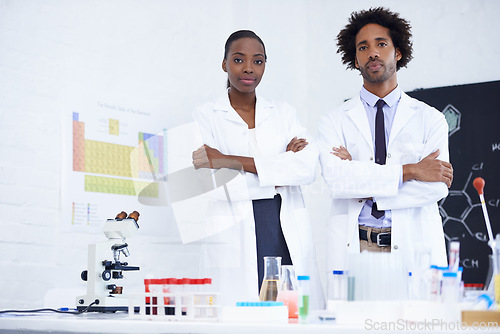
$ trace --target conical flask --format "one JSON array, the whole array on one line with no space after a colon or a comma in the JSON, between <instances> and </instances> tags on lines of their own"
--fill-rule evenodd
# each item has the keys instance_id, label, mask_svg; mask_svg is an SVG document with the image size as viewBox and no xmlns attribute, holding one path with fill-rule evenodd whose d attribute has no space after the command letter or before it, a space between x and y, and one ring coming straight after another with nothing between
<instances>
[{"instance_id":1,"label":"conical flask","mask_svg":"<svg viewBox=\"0 0 500 334\"><path fill-rule=\"evenodd\" d=\"M279 282L278 291L277 301L280 301L284 303L284 305L288 307L289 314L289 318L298 318L298 310L297 306L298 302L298 285L297 280L294 269L293 265L283 265L281 268L281 277Z\"/></svg>"},{"instance_id":2,"label":"conical flask","mask_svg":"<svg viewBox=\"0 0 500 334\"><path fill-rule=\"evenodd\" d=\"M278 285L280 277L281 261L281 257L264 257L264 275L259 298L260 301L276 301L278 292Z\"/></svg>"}]
</instances>

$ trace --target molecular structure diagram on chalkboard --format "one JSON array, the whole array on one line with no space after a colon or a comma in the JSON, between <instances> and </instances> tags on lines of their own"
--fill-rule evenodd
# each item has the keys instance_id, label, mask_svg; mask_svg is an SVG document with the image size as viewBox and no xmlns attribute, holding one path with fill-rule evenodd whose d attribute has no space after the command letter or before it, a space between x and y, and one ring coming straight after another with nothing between
<instances>
[{"instance_id":1,"label":"molecular structure diagram on chalkboard","mask_svg":"<svg viewBox=\"0 0 500 334\"><path fill-rule=\"evenodd\" d=\"M462 189L458 190L450 190L448 196L443 199L439 202L439 211L442 217L443 223L443 228L445 232L445 237L448 241L460 238L471 237L482 242L488 242L488 235L483 231L474 232L471 228L472 223L476 217L471 217L473 212L476 208L481 207L481 203L477 200L472 200L470 193L477 195L470 185L474 174L478 174L483 168L483 161L473 165L466 181ZM448 135L449 137L455 133L460 129L461 114L459 110L450 104L444 108L443 112L449 127ZM488 206L498 207L500 199L495 200L489 200ZM453 226L446 227L447 224L453 224ZM469 225L467 222L469 217Z\"/></svg>"},{"instance_id":2,"label":"molecular structure diagram on chalkboard","mask_svg":"<svg viewBox=\"0 0 500 334\"><path fill-rule=\"evenodd\" d=\"M480 232L474 233L466 222L467 218L474 208L481 205L479 202L474 204L470 196L467 192L468 187L474 171L482 169L482 163L472 166L473 171L471 171L464 186L461 190L450 190L448 196L443 199L439 202L439 211L443 219L443 227L445 231L445 236L447 240L451 240L457 237L446 233L446 225L450 223L456 223L461 225L462 237L466 234L485 242L485 235ZM448 137L450 137L460 129L461 112L451 104L448 104L443 110L442 112L448 124ZM456 226L451 230L457 230Z\"/></svg>"},{"instance_id":3,"label":"molecular structure diagram on chalkboard","mask_svg":"<svg viewBox=\"0 0 500 334\"><path fill-rule=\"evenodd\" d=\"M443 221L442 225L445 230L445 237L448 241L454 239L453 237L447 234L445 228L447 224L452 223L460 224L464 232L480 241L487 242L487 235L483 232L473 232L466 222L467 219L473 210L477 207L481 207L481 203L477 200L473 201L471 197L467 192L467 188L469 187L472 177L475 171L482 170L483 162L472 166L472 171L471 171L463 188L459 190L450 190L448 196L443 199L439 202L439 211L442 217Z\"/></svg>"},{"instance_id":4,"label":"molecular structure diagram on chalkboard","mask_svg":"<svg viewBox=\"0 0 500 334\"><path fill-rule=\"evenodd\" d=\"M439 202L439 211L443 219L443 228L445 231L445 236L447 240L451 240L453 237L446 234L446 230L445 227L448 222L455 222L461 224L465 230L472 236L474 236L474 234L465 222L465 220L474 206L471 199L466 190L472 176L472 172L471 172L463 189L461 190L450 190L448 196ZM443 110L442 112L448 124L448 137L450 137L460 129L461 112L451 104L448 104ZM461 212L455 208L460 208L465 207L465 210ZM459 204L454 206L453 204Z\"/></svg>"},{"instance_id":5,"label":"molecular structure diagram on chalkboard","mask_svg":"<svg viewBox=\"0 0 500 334\"><path fill-rule=\"evenodd\" d=\"M461 112L452 105L448 104L443 110L442 112L448 124L448 138L460 129L461 113Z\"/></svg>"}]
</instances>

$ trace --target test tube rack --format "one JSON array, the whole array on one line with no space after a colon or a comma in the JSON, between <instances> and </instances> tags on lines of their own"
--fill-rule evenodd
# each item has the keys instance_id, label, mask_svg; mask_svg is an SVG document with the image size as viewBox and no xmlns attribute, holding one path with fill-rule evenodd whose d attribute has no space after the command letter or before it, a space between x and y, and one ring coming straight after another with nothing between
<instances>
[{"instance_id":1,"label":"test tube rack","mask_svg":"<svg viewBox=\"0 0 500 334\"><path fill-rule=\"evenodd\" d=\"M165 321L219 321L221 317L221 306L217 304L217 297L221 293L205 292L186 292L172 293L150 292L129 295L129 303L128 313L129 317L137 319ZM138 306L140 312L135 312Z\"/></svg>"}]
</instances>

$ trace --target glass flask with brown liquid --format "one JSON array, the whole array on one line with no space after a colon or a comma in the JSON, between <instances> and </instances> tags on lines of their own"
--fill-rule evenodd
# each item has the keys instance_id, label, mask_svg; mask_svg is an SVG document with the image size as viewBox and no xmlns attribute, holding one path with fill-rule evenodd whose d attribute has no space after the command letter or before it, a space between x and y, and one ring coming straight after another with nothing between
<instances>
[{"instance_id":1,"label":"glass flask with brown liquid","mask_svg":"<svg viewBox=\"0 0 500 334\"><path fill-rule=\"evenodd\" d=\"M259 298L260 301L276 301L278 292L278 285L280 278L281 261L281 257L272 257L264 257L264 275Z\"/></svg>"}]
</instances>

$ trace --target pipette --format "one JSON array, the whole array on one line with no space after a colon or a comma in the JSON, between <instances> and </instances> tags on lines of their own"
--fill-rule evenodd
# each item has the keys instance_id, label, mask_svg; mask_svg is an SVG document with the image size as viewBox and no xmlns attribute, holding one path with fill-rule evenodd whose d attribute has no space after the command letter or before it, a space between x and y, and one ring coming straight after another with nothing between
<instances>
[{"instance_id":1,"label":"pipette","mask_svg":"<svg viewBox=\"0 0 500 334\"><path fill-rule=\"evenodd\" d=\"M486 206L484 196L484 191L485 182L483 178L479 177L478 177L474 179L473 184L474 188L477 190L480 200L485 221L489 239L488 244L491 248L494 255L494 250L496 243L494 237L493 239L493 235L489 218Z\"/></svg>"}]
</instances>

